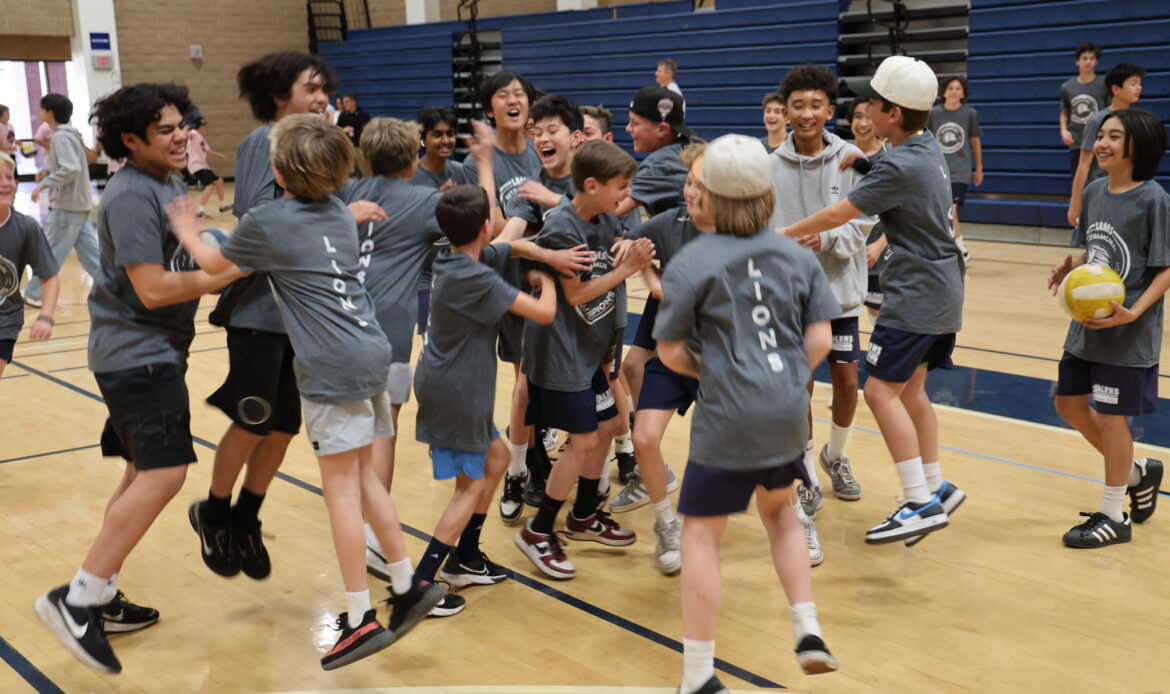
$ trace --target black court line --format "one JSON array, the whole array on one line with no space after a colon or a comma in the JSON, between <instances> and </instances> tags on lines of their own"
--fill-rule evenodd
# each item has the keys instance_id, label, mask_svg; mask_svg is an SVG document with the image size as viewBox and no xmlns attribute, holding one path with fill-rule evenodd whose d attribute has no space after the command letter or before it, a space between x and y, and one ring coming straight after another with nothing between
<instances>
[{"instance_id":1,"label":"black court line","mask_svg":"<svg viewBox=\"0 0 1170 694\"><path fill-rule=\"evenodd\" d=\"M15 462L43 457L96 448L100 447L100 444L87 445L35 454L0 460L0 464Z\"/></svg>"},{"instance_id":2,"label":"black court line","mask_svg":"<svg viewBox=\"0 0 1170 694\"><path fill-rule=\"evenodd\" d=\"M42 694L65 694L61 689L14 648L0 635L0 658L5 662L18 674L36 691Z\"/></svg>"},{"instance_id":3,"label":"black court line","mask_svg":"<svg viewBox=\"0 0 1170 694\"><path fill-rule=\"evenodd\" d=\"M518 583L616 626L681 654L683 650L680 642L559 590L543 582L504 567L510 577ZM716 659L716 668L758 687L782 689L786 687L720 659ZM29 664L32 671L29 675L15 666L12 667L39 692L57 692L62 691ZM99 402L104 402L100 396L44 372L19 364L20 368ZM306 481L278 471L276 476L280 479L319 496L324 496L320 488ZM403 531L411 536L428 543L433 537L400 521ZM193 441L212 450L216 450L216 445L206 440L193 436ZM52 688L41 690L30 676L38 676ZM12 650L21 662L28 663L19 653Z\"/></svg>"}]
</instances>

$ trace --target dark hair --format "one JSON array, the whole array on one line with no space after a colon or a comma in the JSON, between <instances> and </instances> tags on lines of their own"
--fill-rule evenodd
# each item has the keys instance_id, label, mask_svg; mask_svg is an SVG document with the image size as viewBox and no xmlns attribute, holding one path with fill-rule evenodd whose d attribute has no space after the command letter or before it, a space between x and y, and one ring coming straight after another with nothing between
<instances>
[{"instance_id":1,"label":"dark hair","mask_svg":"<svg viewBox=\"0 0 1170 694\"><path fill-rule=\"evenodd\" d=\"M10 110L8 106L4 105L0 105L0 116L2 116Z\"/></svg>"},{"instance_id":2,"label":"dark hair","mask_svg":"<svg viewBox=\"0 0 1170 694\"><path fill-rule=\"evenodd\" d=\"M417 119L422 131L421 134L425 139L426 134L433 129L440 123L446 123L452 127L452 129L457 131L458 127L458 119L453 109L446 106L425 106L420 109Z\"/></svg>"},{"instance_id":3,"label":"dark hair","mask_svg":"<svg viewBox=\"0 0 1170 694\"><path fill-rule=\"evenodd\" d=\"M927 110L918 110L906 108L893 103L882 97L882 102L881 111L888 114L895 106L901 110L903 118L900 127L904 132L914 133L925 128L929 113Z\"/></svg>"},{"instance_id":4,"label":"dark hair","mask_svg":"<svg viewBox=\"0 0 1170 694\"><path fill-rule=\"evenodd\" d=\"M435 216L440 228L453 246L463 246L475 240L490 213L490 204L485 189L471 184L460 184L442 194L436 203Z\"/></svg>"},{"instance_id":5,"label":"dark hair","mask_svg":"<svg viewBox=\"0 0 1170 694\"><path fill-rule=\"evenodd\" d=\"M670 58L663 58L658 62L658 66L663 66L667 68L670 72L672 76L676 76L678 68L677 62Z\"/></svg>"},{"instance_id":6,"label":"dark hair","mask_svg":"<svg viewBox=\"0 0 1170 694\"><path fill-rule=\"evenodd\" d=\"M357 102L357 98L355 94L351 93L346 93L341 95L343 99L344 98L352 100L356 103Z\"/></svg>"},{"instance_id":7,"label":"dark hair","mask_svg":"<svg viewBox=\"0 0 1170 694\"><path fill-rule=\"evenodd\" d=\"M958 81L963 91L963 102L969 97L969 82L965 76L955 75L940 81L940 89L939 94L941 98L951 83L952 82Z\"/></svg>"},{"instance_id":8,"label":"dark hair","mask_svg":"<svg viewBox=\"0 0 1170 694\"><path fill-rule=\"evenodd\" d=\"M1124 62L1117 64L1109 70L1105 77L1105 84L1112 94L1112 87L1122 88L1127 80L1135 76L1141 77L1145 75L1145 69L1135 64Z\"/></svg>"},{"instance_id":9,"label":"dark hair","mask_svg":"<svg viewBox=\"0 0 1170 694\"><path fill-rule=\"evenodd\" d=\"M778 103L782 106L786 106L786 101L779 92L771 92L764 97L761 103L761 108L766 108L769 103Z\"/></svg>"},{"instance_id":10,"label":"dark hair","mask_svg":"<svg viewBox=\"0 0 1170 694\"><path fill-rule=\"evenodd\" d=\"M560 95L551 94L538 99L533 105L530 111L530 116L534 123L552 117L558 118L571 132L583 130L584 126L580 110L576 103L571 101Z\"/></svg>"},{"instance_id":11,"label":"dark hair","mask_svg":"<svg viewBox=\"0 0 1170 694\"><path fill-rule=\"evenodd\" d=\"M1092 52L1099 59L1101 56L1102 52L1101 48L1092 42L1088 41L1083 41L1076 46L1075 53L1075 57L1079 60L1082 54L1088 52Z\"/></svg>"},{"instance_id":12,"label":"dark hair","mask_svg":"<svg viewBox=\"0 0 1170 694\"><path fill-rule=\"evenodd\" d=\"M858 106L869 104L869 99L862 97L856 97L848 103L846 111L847 120L852 121L856 110Z\"/></svg>"},{"instance_id":13,"label":"dark hair","mask_svg":"<svg viewBox=\"0 0 1170 694\"><path fill-rule=\"evenodd\" d=\"M188 125L189 129L196 130L206 124L206 119L201 117L197 118L185 119Z\"/></svg>"},{"instance_id":14,"label":"dark hair","mask_svg":"<svg viewBox=\"0 0 1170 694\"><path fill-rule=\"evenodd\" d=\"M537 99L533 85L524 76L511 72L499 72L485 78L481 84L478 92L480 104L485 116L494 124L494 119L491 112L491 100L496 91L507 86L514 81L518 81L526 93L530 105Z\"/></svg>"},{"instance_id":15,"label":"dark hair","mask_svg":"<svg viewBox=\"0 0 1170 694\"><path fill-rule=\"evenodd\" d=\"M606 109L602 105L592 106L587 105L579 108L582 118L582 128L584 116L587 116L597 121L601 130L608 132L612 129L613 121L613 116L611 112Z\"/></svg>"},{"instance_id":16,"label":"dark hair","mask_svg":"<svg viewBox=\"0 0 1170 694\"><path fill-rule=\"evenodd\" d=\"M835 102L838 92L838 81L833 72L823 65L803 64L788 71L779 86L778 91L782 98L785 105L792 92L804 90L817 90L822 91L827 95L830 106Z\"/></svg>"},{"instance_id":17,"label":"dark hair","mask_svg":"<svg viewBox=\"0 0 1170 694\"><path fill-rule=\"evenodd\" d=\"M265 122L275 120L277 109L274 98L289 99L297 78L307 69L322 78L322 89L328 93L337 90L338 80L330 67L320 56L294 51L284 51L269 54L242 67L237 76L240 97L248 99L253 114L256 119Z\"/></svg>"},{"instance_id":18,"label":"dark hair","mask_svg":"<svg viewBox=\"0 0 1170 694\"><path fill-rule=\"evenodd\" d=\"M1120 120L1125 132L1124 147L1124 157L1132 159L1134 180L1142 181L1154 179L1167 147L1167 136L1164 125L1160 119L1148 111L1134 108L1130 108L1110 113L1101 124L1104 130L1104 123L1113 118Z\"/></svg>"},{"instance_id":19,"label":"dark hair","mask_svg":"<svg viewBox=\"0 0 1170 694\"><path fill-rule=\"evenodd\" d=\"M160 121L161 111L166 105L173 105L184 117L192 108L187 87L175 84L140 83L124 87L101 99L94 105L90 115L90 121L95 123L103 149L111 159L127 158L131 153L122 140L122 134L133 134L145 142L147 130L150 124Z\"/></svg>"},{"instance_id":20,"label":"dark hair","mask_svg":"<svg viewBox=\"0 0 1170 694\"><path fill-rule=\"evenodd\" d=\"M637 173L638 165L635 159L615 144L604 140L596 140L584 143L575 150L571 167L573 182L578 192L584 192L586 178L593 178L603 185L618 176L625 175L631 177Z\"/></svg>"},{"instance_id":21,"label":"dark hair","mask_svg":"<svg viewBox=\"0 0 1170 694\"><path fill-rule=\"evenodd\" d=\"M72 102L64 95L54 93L50 93L41 98L40 107L51 112L57 123L61 124L68 123L73 113L74 107Z\"/></svg>"}]
</instances>

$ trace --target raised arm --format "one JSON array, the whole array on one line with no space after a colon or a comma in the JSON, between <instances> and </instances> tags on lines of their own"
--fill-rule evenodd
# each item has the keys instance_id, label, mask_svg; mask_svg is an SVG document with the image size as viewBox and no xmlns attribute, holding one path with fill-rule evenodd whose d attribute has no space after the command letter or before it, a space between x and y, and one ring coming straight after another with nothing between
<instances>
[{"instance_id":1,"label":"raised arm","mask_svg":"<svg viewBox=\"0 0 1170 694\"><path fill-rule=\"evenodd\" d=\"M842 225L863 213L846 198L833 205L824 208L804 219L784 228L777 228L777 232L797 239L812 234L817 234Z\"/></svg>"},{"instance_id":2,"label":"raised arm","mask_svg":"<svg viewBox=\"0 0 1170 694\"><path fill-rule=\"evenodd\" d=\"M528 283L538 288L538 295L534 296L520 292L508 311L542 325L550 325L555 318L556 310L556 299L555 282L551 276L543 272L532 270L525 273L525 278Z\"/></svg>"}]
</instances>

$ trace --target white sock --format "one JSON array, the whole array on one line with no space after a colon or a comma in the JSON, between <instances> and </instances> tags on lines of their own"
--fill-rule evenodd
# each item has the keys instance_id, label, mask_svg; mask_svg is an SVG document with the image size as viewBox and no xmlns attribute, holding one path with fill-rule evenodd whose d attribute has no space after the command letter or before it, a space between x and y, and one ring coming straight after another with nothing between
<instances>
[{"instance_id":1,"label":"white sock","mask_svg":"<svg viewBox=\"0 0 1170 694\"><path fill-rule=\"evenodd\" d=\"M117 594L116 582L117 582L118 573L116 571L108 580L105 588L100 598L99 604L104 605L113 600Z\"/></svg>"},{"instance_id":2,"label":"white sock","mask_svg":"<svg viewBox=\"0 0 1170 694\"><path fill-rule=\"evenodd\" d=\"M1133 487L1140 483L1141 477L1145 472L1146 459L1144 458L1139 460L1135 460L1131 468L1127 486Z\"/></svg>"},{"instance_id":3,"label":"white sock","mask_svg":"<svg viewBox=\"0 0 1170 694\"><path fill-rule=\"evenodd\" d=\"M397 562L387 564L389 574L391 578L392 588L395 593L400 595L408 592L412 586L414 571L410 558L408 556Z\"/></svg>"},{"instance_id":4,"label":"white sock","mask_svg":"<svg viewBox=\"0 0 1170 694\"><path fill-rule=\"evenodd\" d=\"M368 589L357 592L345 592L348 613L347 620L349 628L354 629L361 625L364 617L365 613L371 609L371 602L370 593Z\"/></svg>"},{"instance_id":5,"label":"white sock","mask_svg":"<svg viewBox=\"0 0 1170 694\"><path fill-rule=\"evenodd\" d=\"M909 502L922 503L929 501L932 495L929 490L923 469L921 457L917 457L912 459L895 463L903 488L905 497Z\"/></svg>"},{"instance_id":6,"label":"white sock","mask_svg":"<svg viewBox=\"0 0 1170 694\"><path fill-rule=\"evenodd\" d=\"M205 213L205 206L201 205L199 206L198 207L198 213Z\"/></svg>"},{"instance_id":7,"label":"white sock","mask_svg":"<svg viewBox=\"0 0 1170 694\"><path fill-rule=\"evenodd\" d=\"M102 604L101 597L107 586L109 579L95 576L81 567L70 584L68 593L66 597L66 602L76 607L86 607Z\"/></svg>"},{"instance_id":8,"label":"white sock","mask_svg":"<svg viewBox=\"0 0 1170 694\"><path fill-rule=\"evenodd\" d=\"M371 548L379 554L384 554L383 550L377 537L369 523L364 523L367 547Z\"/></svg>"},{"instance_id":9,"label":"white sock","mask_svg":"<svg viewBox=\"0 0 1170 694\"><path fill-rule=\"evenodd\" d=\"M800 641L805 635L823 636L817 618L815 602L810 601L795 603L790 606L790 612L793 634L798 645Z\"/></svg>"},{"instance_id":10,"label":"white sock","mask_svg":"<svg viewBox=\"0 0 1170 694\"><path fill-rule=\"evenodd\" d=\"M941 467L939 461L923 463L923 471L931 494L936 493L940 490L944 480L941 474Z\"/></svg>"},{"instance_id":11,"label":"white sock","mask_svg":"<svg viewBox=\"0 0 1170 694\"><path fill-rule=\"evenodd\" d=\"M831 422L831 429L826 452L826 457L831 461L837 459L845 454L845 449L848 438L851 431L851 426L841 427Z\"/></svg>"},{"instance_id":12,"label":"white sock","mask_svg":"<svg viewBox=\"0 0 1170 694\"><path fill-rule=\"evenodd\" d=\"M522 476L527 475L526 458L528 447L526 443L520 444L513 444L509 441L507 444L511 457L509 467L506 474L513 477Z\"/></svg>"},{"instance_id":13,"label":"white sock","mask_svg":"<svg viewBox=\"0 0 1170 694\"><path fill-rule=\"evenodd\" d=\"M680 690L681 694L691 694L701 688L714 674L714 663L715 641L703 641L684 638L684 672Z\"/></svg>"},{"instance_id":14,"label":"white sock","mask_svg":"<svg viewBox=\"0 0 1170 694\"><path fill-rule=\"evenodd\" d=\"M666 498L659 502L652 503L656 519L668 524L678 520L671 506L670 499Z\"/></svg>"},{"instance_id":15,"label":"white sock","mask_svg":"<svg viewBox=\"0 0 1170 694\"><path fill-rule=\"evenodd\" d=\"M630 433L619 434L614 437L614 445L615 453L634 453L634 448L632 442L632 437Z\"/></svg>"},{"instance_id":16,"label":"white sock","mask_svg":"<svg viewBox=\"0 0 1170 694\"><path fill-rule=\"evenodd\" d=\"M815 445L814 441L811 437L806 444L803 458L803 462L814 487L821 488L821 483L819 479L817 468Z\"/></svg>"},{"instance_id":17,"label":"white sock","mask_svg":"<svg viewBox=\"0 0 1170 694\"><path fill-rule=\"evenodd\" d=\"M1124 520L1123 503L1127 490L1127 486L1123 485L1119 486L1113 486L1105 485L1100 512L1106 515L1114 521L1119 523Z\"/></svg>"}]
</instances>

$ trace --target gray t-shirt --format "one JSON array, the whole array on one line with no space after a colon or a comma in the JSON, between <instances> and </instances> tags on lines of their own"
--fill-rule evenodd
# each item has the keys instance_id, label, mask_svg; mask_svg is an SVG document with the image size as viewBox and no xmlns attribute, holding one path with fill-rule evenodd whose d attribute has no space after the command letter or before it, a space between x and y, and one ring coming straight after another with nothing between
<instances>
[{"instance_id":1,"label":"gray t-shirt","mask_svg":"<svg viewBox=\"0 0 1170 694\"><path fill-rule=\"evenodd\" d=\"M540 158L531 141L525 140L525 150L518 154L507 153L496 146L493 157L492 166L498 204L502 210L509 210L516 200L519 187L529 180L538 180L543 169ZM467 183L478 184L479 178L478 166L474 158L470 157L462 163Z\"/></svg>"},{"instance_id":2,"label":"gray t-shirt","mask_svg":"<svg viewBox=\"0 0 1170 694\"><path fill-rule=\"evenodd\" d=\"M778 148L770 146L769 136L766 135L758 139L763 145L768 154L772 153Z\"/></svg>"},{"instance_id":3,"label":"gray t-shirt","mask_svg":"<svg viewBox=\"0 0 1170 694\"><path fill-rule=\"evenodd\" d=\"M285 192L277 185L272 168L268 136L273 126L267 124L255 128L240 145L237 152L235 195L232 214L241 220L247 213L282 197ZM268 284L262 276L254 274L238 280L225 288L210 319L214 325L283 334L285 329Z\"/></svg>"},{"instance_id":4,"label":"gray t-shirt","mask_svg":"<svg viewBox=\"0 0 1170 694\"><path fill-rule=\"evenodd\" d=\"M865 215L878 215L888 242L888 264L880 275L884 298L877 324L907 332L932 335L958 332L961 328L965 266L954 239L951 219L952 201L946 165L933 134L924 132L912 136L882 156L848 194L849 201Z\"/></svg>"},{"instance_id":5,"label":"gray t-shirt","mask_svg":"<svg viewBox=\"0 0 1170 694\"><path fill-rule=\"evenodd\" d=\"M414 381L418 404L416 439L434 446L481 453L490 447L495 402L497 365L495 346L499 320L516 300L520 291L498 275L512 253L510 244L500 243L483 248L478 263L465 253L442 250L435 262L431 306L425 343L420 356Z\"/></svg>"},{"instance_id":6,"label":"gray t-shirt","mask_svg":"<svg viewBox=\"0 0 1170 694\"><path fill-rule=\"evenodd\" d=\"M569 304L558 281L556 317L551 325L542 326L527 320L524 327L522 368L532 383L545 389L566 392L579 392L589 389L593 376L601 365L613 337L616 326L617 289L611 289L600 296L579 306ZM585 243L595 256L591 269L577 273L583 282L591 281L613 270L613 257L610 250L620 229L618 219L612 214L600 214L591 222L582 220L571 202L563 198L561 202L546 218L544 228L535 240L539 245L556 250L572 248Z\"/></svg>"},{"instance_id":7,"label":"gray t-shirt","mask_svg":"<svg viewBox=\"0 0 1170 694\"><path fill-rule=\"evenodd\" d=\"M1112 267L1123 280L1126 290L1124 305L1130 307L1149 286L1158 272L1170 264L1170 196L1157 182L1150 180L1125 193L1115 194L1108 192L1108 180L1100 180L1086 187L1077 232L1086 239L1086 262ZM1071 322L1064 346L1069 353L1087 361L1126 367L1148 367L1159 363L1163 325L1163 300L1160 298L1133 322L1100 330L1089 329L1075 321Z\"/></svg>"},{"instance_id":8,"label":"gray t-shirt","mask_svg":"<svg viewBox=\"0 0 1170 694\"><path fill-rule=\"evenodd\" d=\"M957 110L951 111L940 105L933 108L928 116L927 127L935 136L939 147L944 154L950 174L951 182L968 184L972 182L973 153L971 138L982 136L976 111L969 106L963 105Z\"/></svg>"},{"instance_id":9,"label":"gray t-shirt","mask_svg":"<svg viewBox=\"0 0 1170 694\"><path fill-rule=\"evenodd\" d=\"M386 221L363 224L357 231L362 251L364 285L374 305L379 326L388 337L393 350L393 362L409 363L413 344L414 327L418 319L417 289L421 272L436 243L446 240L435 217L435 207L440 195L436 189L413 185L408 181L383 177L367 177L349 183L337 192L337 197L346 204L362 199L376 203L388 213Z\"/></svg>"},{"instance_id":10,"label":"gray t-shirt","mask_svg":"<svg viewBox=\"0 0 1170 694\"><path fill-rule=\"evenodd\" d=\"M1063 83L1060 90L1061 108L1068 113L1067 128L1074 140L1069 150L1079 150L1085 126L1090 118L1109 103L1110 92L1104 81L1104 76L1098 75L1094 80L1087 84L1080 83L1077 78L1072 78Z\"/></svg>"},{"instance_id":11,"label":"gray t-shirt","mask_svg":"<svg viewBox=\"0 0 1170 694\"><path fill-rule=\"evenodd\" d=\"M299 391L304 399L316 403L343 403L368 398L386 389L392 350L376 319L373 305L359 277L363 263L352 214L335 196L314 202L286 197L251 211L221 246L222 255L245 271L267 272L266 283L278 299L277 304L295 354L293 365Z\"/></svg>"},{"instance_id":12,"label":"gray t-shirt","mask_svg":"<svg viewBox=\"0 0 1170 694\"><path fill-rule=\"evenodd\" d=\"M659 261L661 267L665 269L670 260L680 251L685 244L698 237L702 232L695 227L684 205L661 213L652 217L637 228L627 234L625 239L649 238L655 246L655 260Z\"/></svg>"},{"instance_id":13,"label":"gray t-shirt","mask_svg":"<svg viewBox=\"0 0 1170 694\"><path fill-rule=\"evenodd\" d=\"M687 340L697 334L702 354L699 392L692 421L689 461L714 468L740 470L769 468L791 462L801 455L809 435L808 421L810 365L804 351L804 330L811 324L837 316L841 310L819 262L798 243L766 228L750 238L722 234L704 234L683 248L667 269L663 279L664 299L659 310L653 337L660 342Z\"/></svg>"},{"instance_id":14,"label":"gray t-shirt","mask_svg":"<svg viewBox=\"0 0 1170 694\"><path fill-rule=\"evenodd\" d=\"M176 198L186 196L186 190L180 179L171 175L164 181L146 172L131 161L108 184L99 205L97 222L100 253L100 266L88 299L91 324L88 354L91 371L103 373L159 363L186 364L188 350L195 333L193 320L198 304L198 299L148 310L137 295L125 270L127 266L150 263L163 265L164 270L174 272L196 270L197 265L172 234L165 207Z\"/></svg>"},{"instance_id":15,"label":"gray t-shirt","mask_svg":"<svg viewBox=\"0 0 1170 694\"><path fill-rule=\"evenodd\" d=\"M444 163L444 170L440 173L434 173L424 168L420 163L410 181L411 184L432 188L437 190L449 180L458 185L468 182L465 177L464 167L462 163L447 159Z\"/></svg>"},{"instance_id":16,"label":"gray t-shirt","mask_svg":"<svg viewBox=\"0 0 1170 694\"><path fill-rule=\"evenodd\" d=\"M888 247L878 258L873 266L868 268L868 275L873 276L880 276L881 272L887 264L889 254L892 250ZM866 246L874 243L884 235L880 220L871 228L867 237ZM871 164L875 162L886 154L890 149L888 142L882 142L882 148L868 158Z\"/></svg>"},{"instance_id":17,"label":"gray t-shirt","mask_svg":"<svg viewBox=\"0 0 1170 694\"><path fill-rule=\"evenodd\" d=\"M525 200L517 195L511 199L504 211L505 216L509 218L516 217L522 218L531 226L540 227L543 223L543 218L554 208L545 208L530 200ZM549 175L543 166L537 180L551 191L571 199L576 193L572 175L556 178Z\"/></svg>"},{"instance_id":18,"label":"gray t-shirt","mask_svg":"<svg viewBox=\"0 0 1170 694\"><path fill-rule=\"evenodd\" d=\"M685 141L676 141L647 155L638 166L638 170L630 185L630 196L645 206L652 216L684 203L683 191L688 170L681 162L680 155L683 145L689 144Z\"/></svg>"},{"instance_id":19,"label":"gray t-shirt","mask_svg":"<svg viewBox=\"0 0 1170 694\"><path fill-rule=\"evenodd\" d=\"M42 280L56 274L59 267L43 231L32 218L10 208L9 216L0 226L0 340L15 340L23 328L24 318L24 303L20 288L26 267L31 267L35 275Z\"/></svg>"},{"instance_id":20,"label":"gray t-shirt","mask_svg":"<svg viewBox=\"0 0 1170 694\"><path fill-rule=\"evenodd\" d=\"M1080 149L1092 153L1098 133L1102 125L1112 112L1108 107L1103 107L1086 122L1081 140ZM1106 173L1098 166L1095 156L1090 156L1090 166L1085 185L1098 179L1107 177Z\"/></svg>"}]
</instances>

